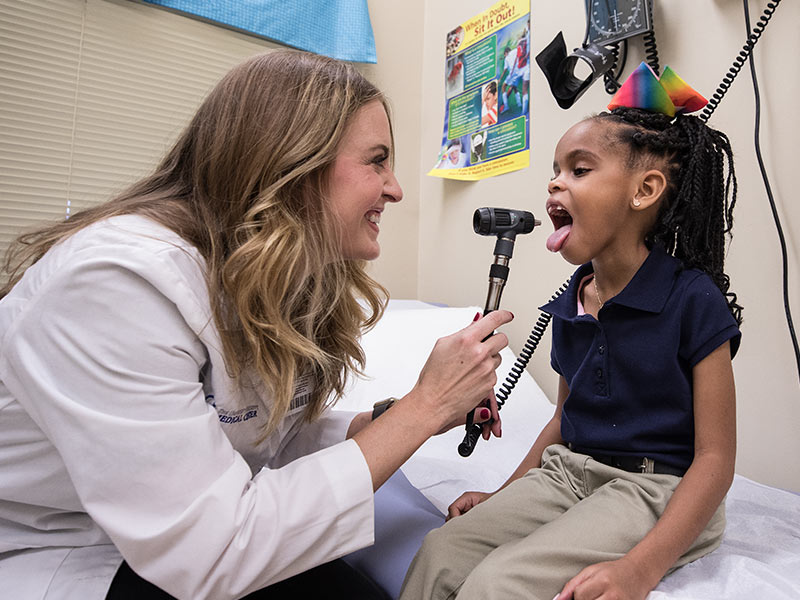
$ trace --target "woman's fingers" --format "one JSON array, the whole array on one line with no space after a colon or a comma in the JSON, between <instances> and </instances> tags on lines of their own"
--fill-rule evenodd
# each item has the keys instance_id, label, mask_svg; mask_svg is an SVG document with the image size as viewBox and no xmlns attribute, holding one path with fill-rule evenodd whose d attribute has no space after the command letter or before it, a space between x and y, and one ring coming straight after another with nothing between
<instances>
[{"instance_id":1,"label":"woman's fingers","mask_svg":"<svg viewBox=\"0 0 800 600\"><path fill-rule=\"evenodd\" d=\"M488 440L491 434L498 438L502 436L502 426L496 396L493 392L487 402L491 412L492 421L483 426L483 436L485 440Z\"/></svg>"},{"instance_id":2,"label":"woman's fingers","mask_svg":"<svg viewBox=\"0 0 800 600\"><path fill-rule=\"evenodd\" d=\"M492 418L492 414L490 409L485 406L480 406L475 408L473 412L473 423L479 424L488 421Z\"/></svg>"},{"instance_id":3,"label":"woman's fingers","mask_svg":"<svg viewBox=\"0 0 800 600\"><path fill-rule=\"evenodd\" d=\"M499 353L508 345L508 337L503 333L496 333L482 343L491 356L497 360L499 366L500 357Z\"/></svg>"},{"instance_id":4,"label":"woman's fingers","mask_svg":"<svg viewBox=\"0 0 800 600\"><path fill-rule=\"evenodd\" d=\"M481 340L483 340L501 326L513 320L514 316L510 311L502 310L497 310L489 313L471 324L466 328L474 330Z\"/></svg>"}]
</instances>

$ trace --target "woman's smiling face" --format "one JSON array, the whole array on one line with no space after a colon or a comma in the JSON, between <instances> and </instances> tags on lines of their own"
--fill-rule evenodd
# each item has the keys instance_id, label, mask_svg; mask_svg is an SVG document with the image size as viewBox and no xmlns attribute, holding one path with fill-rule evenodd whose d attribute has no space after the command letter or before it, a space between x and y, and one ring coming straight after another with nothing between
<instances>
[{"instance_id":1,"label":"woman's smiling face","mask_svg":"<svg viewBox=\"0 0 800 600\"><path fill-rule=\"evenodd\" d=\"M378 238L381 215L387 202L399 202L404 195L391 167L392 137L388 118L382 102L375 100L367 104L358 111L349 125L332 168L329 183L329 206L337 220L341 234L341 251L344 259L373 260L381 253Z\"/></svg>"}]
</instances>

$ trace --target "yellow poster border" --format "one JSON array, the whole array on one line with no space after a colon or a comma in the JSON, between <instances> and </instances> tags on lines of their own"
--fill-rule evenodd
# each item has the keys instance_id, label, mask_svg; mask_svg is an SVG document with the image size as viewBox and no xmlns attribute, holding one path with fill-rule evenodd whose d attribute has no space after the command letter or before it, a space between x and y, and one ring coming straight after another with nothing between
<instances>
[{"instance_id":1,"label":"yellow poster border","mask_svg":"<svg viewBox=\"0 0 800 600\"><path fill-rule=\"evenodd\" d=\"M485 11L461 24L464 34L462 42L451 54L459 53L473 44L497 31L512 22L530 13L530 0L502 0Z\"/></svg>"},{"instance_id":2,"label":"yellow poster border","mask_svg":"<svg viewBox=\"0 0 800 600\"><path fill-rule=\"evenodd\" d=\"M529 167L530 165L530 150L528 149L497 158L483 163L455 169L446 169L434 168L429 171L427 175L448 179L467 181L477 181L489 177L503 174Z\"/></svg>"}]
</instances>

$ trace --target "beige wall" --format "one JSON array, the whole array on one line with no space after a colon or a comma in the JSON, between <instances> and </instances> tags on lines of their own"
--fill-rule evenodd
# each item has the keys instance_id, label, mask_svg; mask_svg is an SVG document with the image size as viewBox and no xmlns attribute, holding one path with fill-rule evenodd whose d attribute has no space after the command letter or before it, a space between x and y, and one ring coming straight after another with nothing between
<instances>
[{"instance_id":1,"label":"beige wall","mask_svg":"<svg viewBox=\"0 0 800 600\"><path fill-rule=\"evenodd\" d=\"M423 80L420 75L421 66L425 61L422 44L425 14L425 0L405 0L401 2L388 2L384 0L369 0L370 17L375 35L378 65L362 65L361 72L388 95L392 109L396 150L395 171L404 191L404 201L399 205L389 205L382 220L380 239L383 250L380 260L373 264L372 275L388 286L394 298L417 298L419 286L419 230L421 186L420 137L423 100Z\"/></svg>"},{"instance_id":2,"label":"beige wall","mask_svg":"<svg viewBox=\"0 0 800 600\"><path fill-rule=\"evenodd\" d=\"M489 0L439 0L396 3L370 0L370 7L378 48L378 65L366 71L392 97L398 132L398 174L406 191L406 202L390 208L382 224L383 255L375 265L374 274L391 289L393 297L408 297L457 305L484 304L494 240L477 236L471 230L471 215L478 206L505 206L530 210L540 218L544 216L545 188L551 169L553 147L565 129L585 115L603 109L609 99L598 82L567 112L557 107L541 72L534 64L531 81L531 168L471 184L426 177L440 145L443 114L444 38L449 29L492 6ZM738 473L764 483L800 491L800 471L796 459L800 452L800 388L782 303L780 252L776 232L755 159L753 147L754 101L749 69L745 67L710 122L729 135L734 145L739 186L735 233L727 261L733 287L744 306L743 344L734 364L737 387L739 432ZM795 101L800 95L800 40L796 26L800 19L800 3L784 0L755 51L762 96L762 148L788 245L791 301L796 322L800 321L800 273L797 268L800 212L792 186L797 151L791 146L800 131ZM706 96L713 92L745 40L741 1L668 0L656 2L656 27L661 65L668 64ZM538 314L538 308L574 269L558 256L549 254L543 244L551 229L549 224L518 240L502 305L516 313L516 322L507 328L513 349L519 350ZM535 0L532 7L532 55L537 53L562 29L569 48L578 45L583 37L583 3L578 0ZM529 369L552 399L557 381L548 364L549 337L545 338ZM642 59L641 41L633 41L627 72ZM751 19L756 20L767 3L763 1L750 1Z\"/></svg>"}]
</instances>

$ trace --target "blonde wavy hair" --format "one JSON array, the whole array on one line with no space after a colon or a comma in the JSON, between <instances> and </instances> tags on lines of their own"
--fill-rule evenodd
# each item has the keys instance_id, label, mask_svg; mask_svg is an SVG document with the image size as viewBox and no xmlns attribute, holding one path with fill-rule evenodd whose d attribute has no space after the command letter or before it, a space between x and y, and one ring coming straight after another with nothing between
<instances>
[{"instance_id":1,"label":"blonde wavy hair","mask_svg":"<svg viewBox=\"0 0 800 600\"><path fill-rule=\"evenodd\" d=\"M377 99L390 115L384 96L351 65L318 55L286 50L256 55L231 70L210 93L189 124L155 171L112 200L72 216L65 221L18 237L3 266L10 277L0 296L7 294L29 265L40 259L54 244L90 224L115 215L136 213L166 226L197 248L207 263L207 284L215 321L221 337L227 370L245 387L253 375L266 384L273 400L264 436L274 429L290 408L299 376L313 375L314 385L305 415L309 421L320 414L330 397L334 402L342 393L350 375L362 371L365 358L359 343L360 335L381 317L387 298L387 291L365 273L365 262L342 259L340 248L341 230L326 206L327 181L344 134L359 109Z\"/></svg>"}]
</instances>

